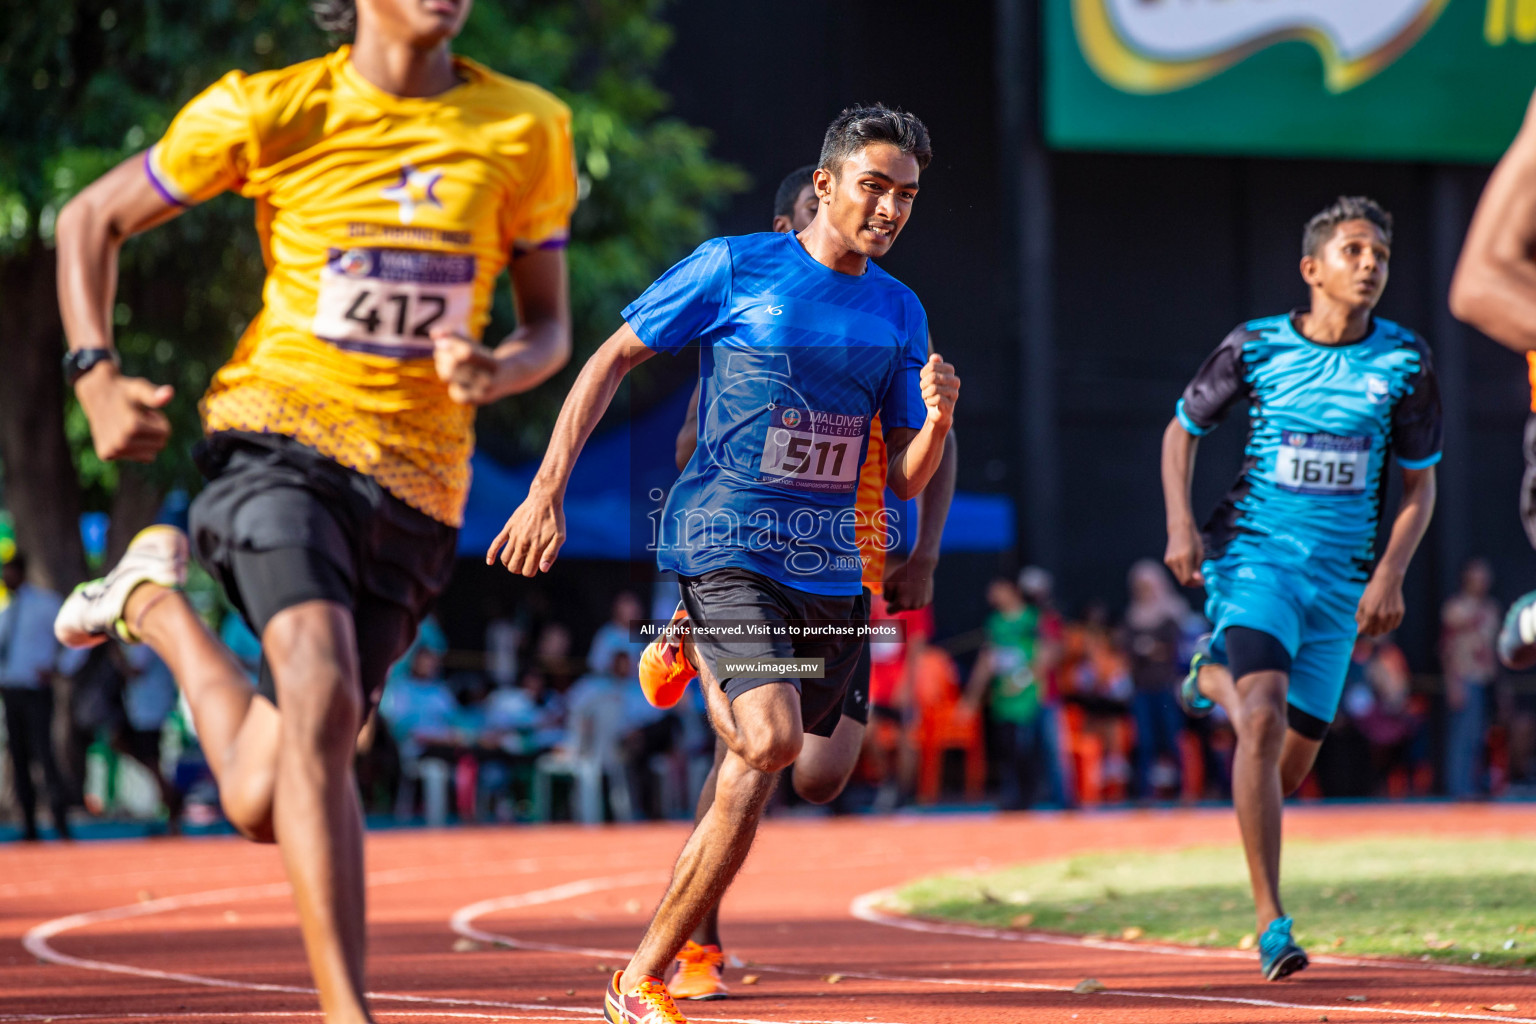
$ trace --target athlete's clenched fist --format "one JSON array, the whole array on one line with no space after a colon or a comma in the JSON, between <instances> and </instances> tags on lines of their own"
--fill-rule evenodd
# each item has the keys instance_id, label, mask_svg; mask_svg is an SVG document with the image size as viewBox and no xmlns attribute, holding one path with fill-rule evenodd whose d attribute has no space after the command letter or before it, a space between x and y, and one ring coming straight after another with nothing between
<instances>
[{"instance_id":1,"label":"athlete's clenched fist","mask_svg":"<svg viewBox=\"0 0 1536 1024\"><path fill-rule=\"evenodd\" d=\"M441 330L434 330L432 334L434 345L434 366L440 380L447 385L450 399L461 405L480 405L489 403L499 397L497 382L499 364L494 352L485 346Z\"/></svg>"},{"instance_id":2,"label":"athlete's clenched fist","mask_svg":"<svg viewBox=\"0 0 1536 1024\"><path fill-rule=\"evenodd\" d=\"M923 367L920 376L921 394L927 410L927 420L945 427L952 425L953 411L960 385L960 380L953 365L943 360L941 356L934 352Z\"/></svg>"}]
</instances>

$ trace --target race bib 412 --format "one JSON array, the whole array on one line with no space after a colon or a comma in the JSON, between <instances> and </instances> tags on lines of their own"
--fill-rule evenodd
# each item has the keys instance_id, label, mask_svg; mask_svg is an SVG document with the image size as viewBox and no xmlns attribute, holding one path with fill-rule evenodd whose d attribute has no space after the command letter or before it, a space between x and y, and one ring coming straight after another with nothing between
<instances>
[{"instance_id":1,"label":"race bib 412","mask_svg":"<svg viewBox=\"0 0 1536 1024\"><path fill-rule=\"evenodd\" d=\"M331 249L321 274L313 332L319 338L347 350L401 359L429 358L433 355L432 329L441 327L467 337L475 276L474 256L394 248Z\"/></svg>"}]
</instances>

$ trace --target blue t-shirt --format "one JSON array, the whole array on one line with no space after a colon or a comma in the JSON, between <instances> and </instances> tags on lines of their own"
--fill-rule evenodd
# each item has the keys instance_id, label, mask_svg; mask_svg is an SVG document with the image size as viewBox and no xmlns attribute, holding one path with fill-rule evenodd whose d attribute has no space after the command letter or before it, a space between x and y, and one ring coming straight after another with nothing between
<instances>
[{"instance_id":1,"label":"blue t-shirt","mask_svg":"<svg viewBox=\"0 0 1536 1024\"><path fill-rule=\"evenodd\" d=\"M671 269L623 311L623 317L647 347L672 354L697 341L700 351L699 439L695 452L652 521L659 568L690 577L725 567L746 568L795 589L821 595L855 595L861 591L862 564L854 538L856 488L874 414L880 414L883 430L920 429L927 418L918 377L927 358L928 331L925 313L913 292L872 264L861 277L835 272L810 256L793 234L766 233L709 240Z\"/></svg>"},{"instance_id":2,"label":"blue t-shirt","mask_svg":"<svg viewBox=\"0 0 1536 1024\"><path fill-rule=\"evenodd\" d=\"M1241 561L1278 562L1363 582L1372 568L1389 454L1407 469L1429 468L1441 458L1442 420L1438 387L1428 348L1417 333L1377 317L1368 336L1355 343L1324 346L1298 333L1291 313L1252 321L1232 331L1203 365L1176 406L1183 427L1197 437L1210 432L1240 398L1250 401L1249 433L1243 471L1204 529L1208 558L1230 554Z\"/></svg>"}]
</instances>

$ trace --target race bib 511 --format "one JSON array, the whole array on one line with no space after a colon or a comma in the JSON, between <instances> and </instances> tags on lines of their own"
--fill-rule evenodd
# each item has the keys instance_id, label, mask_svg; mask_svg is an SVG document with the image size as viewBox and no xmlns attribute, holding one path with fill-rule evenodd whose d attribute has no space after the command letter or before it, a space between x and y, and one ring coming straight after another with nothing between
<instances>
[{"instance_id":1,"label":"race bib 511","mask_svg":"<svg viewBox=\"0 0 1536 1024\"><path fill-rule=\"evenodd\" d=\"M1273 476L1274 482L1284 489L1303 494L1361 494L1366 490L1368 461L1370 456L1370 437L1353 437L1293 432L1283 432L1276 458Z\"/></svg>"},{"instance_id":2,"label":"race bib 511","mask_svg":"<svg viewBox=\"0 0 1536 1024\"><path fill-rule=\"evenodd\" d=\"M347 350L402 359L430 358L433 352L432 329L441 327L467 337L475 276L474 256L391 248L331 249L321 274L313 332L319 338Z\"/></svg>"},{"instance_id":3,"label":"race bib 511","mask_svg":"<svg viewBox=\"0 0 1536 1024\"><path fill-rule=\"evenodd\" d=\"M868 416L828 413L790 408L773 408L771 412L761 463L762 476L766 480L804 489L840 492L856 490L864 439L868 432Z\"/></svg>"}]
</instances>

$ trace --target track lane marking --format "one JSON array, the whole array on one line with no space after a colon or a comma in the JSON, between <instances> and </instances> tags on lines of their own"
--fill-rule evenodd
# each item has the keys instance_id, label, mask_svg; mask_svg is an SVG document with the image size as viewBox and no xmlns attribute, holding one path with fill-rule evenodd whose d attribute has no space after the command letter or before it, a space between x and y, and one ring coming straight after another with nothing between
<instances>
[{"instance_id":1,"label":"track lane marking","mask_svg":"<svg viewBox=\"0 0 1536 1024\"><path fill-rule=\"evenodd\" d=\"M202 891L74 914L46 921L26 931L21 945L39 960L64 966L223 989L317 996L313 987L251 982L149 968L70 955L53 947L51 940L61 934L87 926L194 907L287 896L291 890L286 882ZM574 898L586 894L665 881L671 874L654 870L580 880L490 901L508 908L532 906ZM481 1019L574 1020L602 1015L602 1009L590 1006L569 1006L367 991L364 996L372 1001L535 1011L544 1014L552 1012L574 1015L563 1017L486 1017ZM453 866L430 868L408 868L374 873L366 879L370 886L420 880L424 877L458 876ZM894 1024L885 1022L808 1019L763 1020L752 1018L711 1016L698 1018L723 1024ZM46 1015L0 1016L0 1020L63 1020L68 1016ZM76 1019L102 1019L105 1015L77 1015ZM626 953L595 953L599 955L629 958ZM386 1014L403 1014L411 1011L381 1010ZM175 1016L180 1014L143 1015L147 1017ZM449 1016L433 1012L422 1015Z\"/></svg>"},{"instance_id":2,"label":"track lane marking","mask_svg":"<svg viewBox=\"0 0 1536 1024\"><path fill-rule=\"evenodd\" d=\"M915 919L884 910L880 905L895 896L894 887L859 895L850 903L849 912L856 919L878 925L929 934L951 935L997 941L1010 941L1138 953L1151 952L1164 955L1215 956L1231 959L1251 959L1253 955L1230 950L1211 950L1188 947L1145 945L1109 940L1090 940ZM1449 1011L1414 1010L1404 1007L1363 1004L1335 1005L1307 1004L1238 996L1214 996L1105 988L1098 995L1260 1007L1324 1013L1383 1014L1395 1013L1430 1019L1502 1021L1514 1024L1536 1024L1536 1018L1521 1018L1503 1014L1483 1014ZM1406 970L1457 967L1453 965L1420 964L1345 958L1317 957L1313 962L1347 966L1396 966ZM1533 972L1470 968L1479 975L1522 976ZM1022 985L1027 983L977 982L992 987Z\"/></svg>"}]
</instances>

